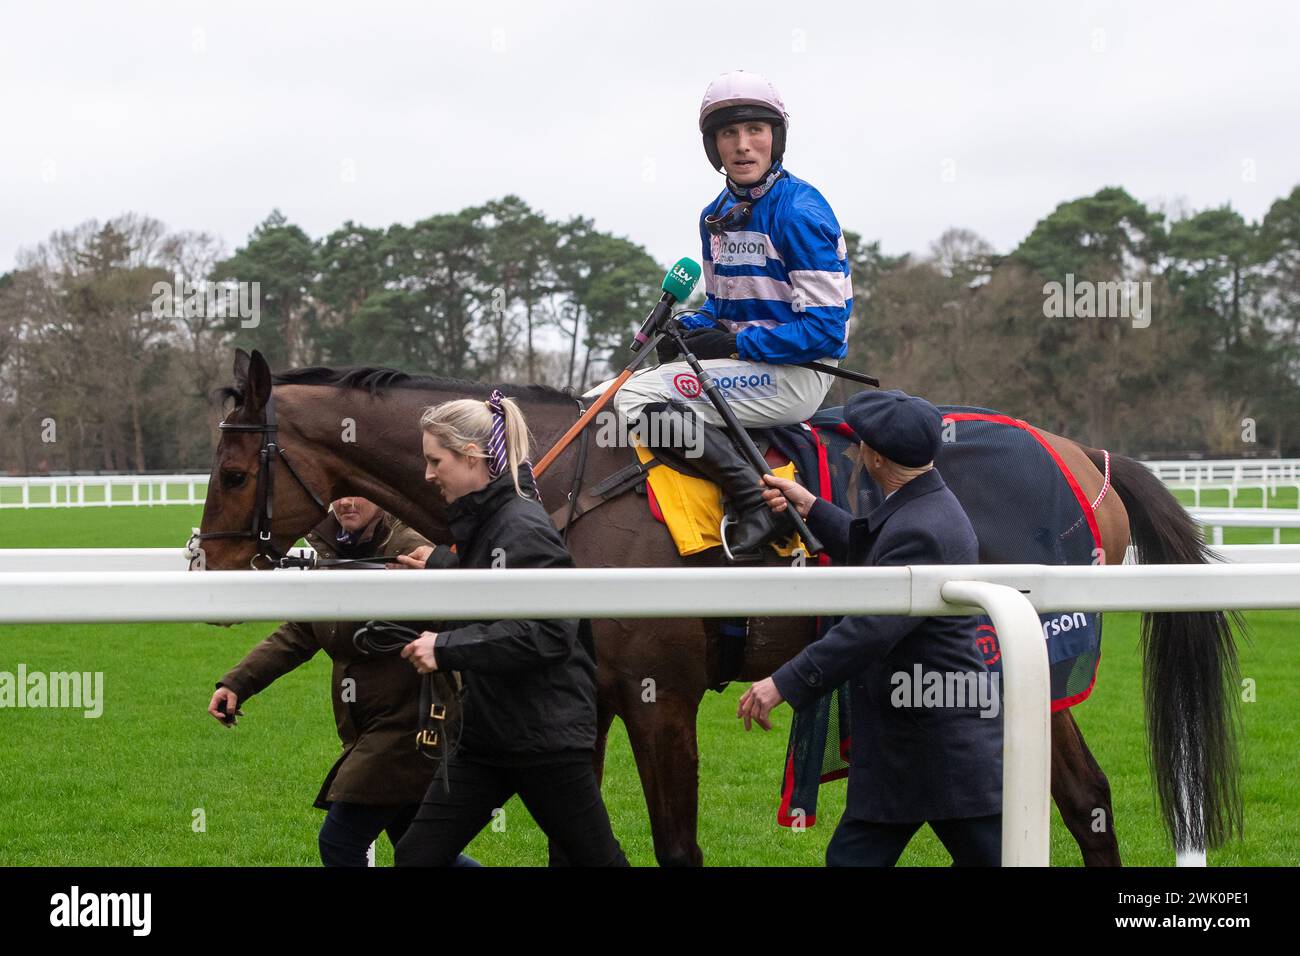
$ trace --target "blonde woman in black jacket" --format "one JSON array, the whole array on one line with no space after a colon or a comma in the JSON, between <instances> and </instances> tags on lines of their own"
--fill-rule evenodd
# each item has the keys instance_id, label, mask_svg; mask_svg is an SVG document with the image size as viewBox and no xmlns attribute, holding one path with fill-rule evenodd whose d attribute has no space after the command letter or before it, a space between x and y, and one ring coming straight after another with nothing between
<instances>
[{"instance_id":1,"label":"blonde woman in black jacket","mask_svg":"<svg viewBox=\"0 0 1300 956\"><path fill-rule=\"evenodd\" d=\"M396 865L447 866L515 793L569 864L591 866L628 865L614 836L593 770L596 729L595 655L588 623L577 619L509 620L451 623L440 633L425 632L401 652L421 674L440 669L460 671L467 688L461 744L448 764L449 792L435 779L395 854ZM518 405L495 389L487 401L464 398L428 408L421 420L427 480L436 483L449 505L448 518L462 568L572 568L572 559L541 504L528 461L528 429Z\"/></svg>"}]
</instances>

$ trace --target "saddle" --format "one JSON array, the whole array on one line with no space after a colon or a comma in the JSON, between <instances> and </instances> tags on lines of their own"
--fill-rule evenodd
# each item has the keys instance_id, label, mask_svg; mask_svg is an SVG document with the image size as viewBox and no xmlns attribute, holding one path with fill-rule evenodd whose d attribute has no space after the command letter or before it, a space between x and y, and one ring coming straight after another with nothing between
<instances>
[{"instance_id":1,"label":"saddle","mask_svg":"<svg viewBox=\"0 0 1300 956\"><path fill-rule=\"evenodd\" d=\"M711 481L675 470L647 449L633 445L634 461L587 489L580 491L550 516L567 540L568 529L577 519L605 503L633 490L645 496L650 514L668 529L681 556L689 557L721 546L720 526L724 507L719 487ZM850 496L857 497L852 476L857 465L857 440L836 409L828 409L797 425L746 429L776 476L790 478L817 494L862 515L876 505L879 494L869 479L861 485L865 497L849 506ZM789 544L772 543L773 554L790 557L804 549L796 536ZM581 474L585 450L579 449Z\"/></svg>"}]
</instances>

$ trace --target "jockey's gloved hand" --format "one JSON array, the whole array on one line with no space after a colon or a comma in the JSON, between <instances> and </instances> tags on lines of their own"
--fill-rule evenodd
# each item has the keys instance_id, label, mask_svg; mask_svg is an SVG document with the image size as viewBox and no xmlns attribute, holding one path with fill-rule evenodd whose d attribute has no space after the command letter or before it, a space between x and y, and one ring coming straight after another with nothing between
<instances>
[{"instance_id":1,"label":"jockey's gloved hand","mask_svg":"<svg viewBox=\"0 0 1300 956\"><path fill-rule=\"evenodd\" d=\"M656 347L656 354L660 364L666 364L677 361L682 357L674 339L666 335L660 339Z\"/></svg>"},{"instance_id":2,"label":"jockey's gloved hand","mask_svg":"<svg viewBox=\"0 0 1300 956\"><path fill-rule=\"evenodd\" d=\"M688 330L683 337L689 349L699 360L736 358L738 354L737 334L714 328Z\"/></svg>"}]
</instances>

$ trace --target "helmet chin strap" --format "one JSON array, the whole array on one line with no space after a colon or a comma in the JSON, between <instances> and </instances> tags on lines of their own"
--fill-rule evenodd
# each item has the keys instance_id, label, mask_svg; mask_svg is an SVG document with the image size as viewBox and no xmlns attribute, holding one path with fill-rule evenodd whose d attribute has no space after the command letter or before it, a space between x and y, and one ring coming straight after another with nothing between
<instances>
[{"instance_id":1,"label":"helmet chin strap","mask_svg":"<svg viewBox=\"0 0 1300 956\"><path fill-rule=\"evenodd\" d=\"M735 198L740 201L748 200L755 201L765 195L780 178L784 172L781 161L777 161L770 166L768 170L758 182L748 186L743 186L734 182L729 174L725 176L728 189Z\"/></svg>"}]
</instances>

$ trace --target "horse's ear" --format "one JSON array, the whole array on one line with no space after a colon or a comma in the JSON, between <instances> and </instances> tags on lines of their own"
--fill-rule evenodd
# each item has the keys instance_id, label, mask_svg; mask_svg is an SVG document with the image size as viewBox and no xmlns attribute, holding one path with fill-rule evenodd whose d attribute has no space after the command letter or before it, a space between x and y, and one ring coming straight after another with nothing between
<instances>
[{"instance_id":1,"label":"horse's ear","mask_svg":"<svg viewBox=\"0 0 1300 956\"><path fill-rule=\"evenodd\" d=\"M246 383L248 378L248 373L250 362L250 354L240 347L236 349L233 371L234 378L237 383Z\"/></svg>"},{"instance_id":2,"label":"horse's ear","mask_svg":"<svg viewBox=\"0 0 1300 956\"><path fill-rule=\"evenodd\" d=\"M262 410L271 397L272 377L268 363L260 351L254 350L249 358L248 375L248 388L245 394L244 406L250 414L256 414Z\"/></svg>"}]
</instances>

